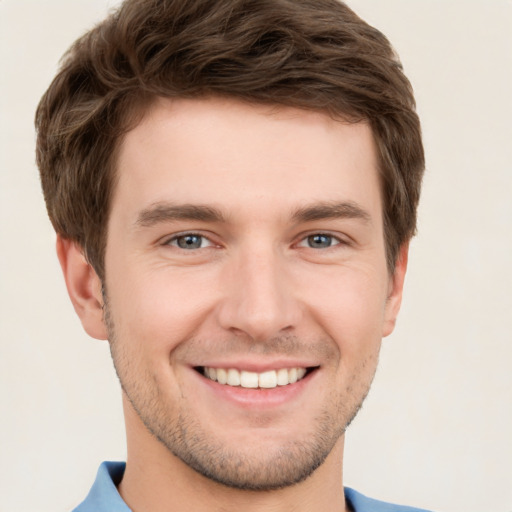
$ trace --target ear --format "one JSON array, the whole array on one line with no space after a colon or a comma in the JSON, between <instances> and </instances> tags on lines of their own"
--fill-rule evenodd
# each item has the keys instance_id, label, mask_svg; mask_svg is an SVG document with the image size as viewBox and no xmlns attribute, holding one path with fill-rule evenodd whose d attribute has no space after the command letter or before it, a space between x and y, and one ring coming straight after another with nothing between
<instances>
[{"instance_id":1,"label":"ear","mask_svg":"<svg viewBox=\"0 0 512 512\"><path fill-rule=\"evenodd\" d=\"M103 317L103 302L101 281L93 268L87 261L81 249L75 242L65 239L57 235L57 253L64 276L69 296L85 330L91 337L98 339L107 339L107 331Z\"/></svg>"},{"instance_id":2,"label":"ear","mask_svg":"<svg viewBox=\"0 0 512 512\"><path fill-rule=\"evenodd\" d=\"M401 246L396 263L394 272L389 278L389 284L388 295L386 303L383 330L383 337L387 336L393 332L398 314L400 309L403 291L405 276L407 268L409 244L406 243Z\"/></svg>"}]
</instances>

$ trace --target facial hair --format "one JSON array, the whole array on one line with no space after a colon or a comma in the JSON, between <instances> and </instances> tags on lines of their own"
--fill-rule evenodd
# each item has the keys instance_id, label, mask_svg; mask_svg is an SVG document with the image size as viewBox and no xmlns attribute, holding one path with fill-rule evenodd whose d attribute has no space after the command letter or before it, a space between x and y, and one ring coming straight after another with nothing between
<instances>
[{"instance_id":1,"label":"facial hair","mask_svg":"<svg viewBox=\"0 0 512 512\"><path fill-rule=\"evenodd\" d=\"M227 487L240 490L267 491L285 488L299 483L308 478L324 462L359 410L369 390L375 371L356 386L352 381L342 390L332 389L324 401L324 405L312 420L308 433L297 439L287 438L277 447L268 448L264 434L241 446L233 446L212 432L204 422L187 408L186 397L182 397L180 407L169 407L155 375L128 356L124 348L122 339L118 339L112 312L104 290L104 320L107 327L112 358L122 388L131 405L147 429L168 451L202 476ZM283 336L264 343L247 342L246 353L285 355L304 353L305 347L310 351L322 351L324 360L339 356L333 340L323 340L307 344L291 336ZM197 353L204 349L206 343L193 338L182 346L183 353ZM241 354L240 339L223 342L223 350L228 353L233 350Z\"/></svg>"}]
</instances>

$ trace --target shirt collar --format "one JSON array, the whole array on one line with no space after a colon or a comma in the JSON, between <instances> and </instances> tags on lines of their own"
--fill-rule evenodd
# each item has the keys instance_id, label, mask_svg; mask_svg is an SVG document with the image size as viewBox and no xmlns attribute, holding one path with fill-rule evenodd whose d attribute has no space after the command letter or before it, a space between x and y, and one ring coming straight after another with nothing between
<instances>
[{"instance_id":1,"label":"shirt collar","mask_svg":"<svg viewBox=\"0 0 512 512\"><path fill-rule=\"evenodd\" d=\"M85 499L73 512L131 512L131 510L122 499L116 487L122 479L125 469L126 464L123 462L103 462L100 466L97 473L96 479L89 493Z\"/></svg>"}]
</instances>

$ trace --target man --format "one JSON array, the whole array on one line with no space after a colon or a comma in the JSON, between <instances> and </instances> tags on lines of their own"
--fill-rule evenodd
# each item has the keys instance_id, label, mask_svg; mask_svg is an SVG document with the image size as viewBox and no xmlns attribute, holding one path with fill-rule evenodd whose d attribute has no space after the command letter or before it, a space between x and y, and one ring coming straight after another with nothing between
<instances>
[{"instance_id":1,"label":"man","mask_svg":"<svg viewBox=\"0 0 512 512\"><path fill-rule=\"evenodd\" d=\"M376 369L381 339L392 332L401 301L409 241L415 231L417 206L424 162L419 123L410 86L386 38L337 0L127 0L115 13L75 43L40 104L36 116L38 135L37 155L48 212L57 233L57 251L71 299L85 329L92 337L109 340L114 364L122 386L128 448L127 463L102 463L92 490L76 511L287 510L365 511L414 510L377 502L342 486L343 434L364 400Z\"/></svg>"}]
</instances>

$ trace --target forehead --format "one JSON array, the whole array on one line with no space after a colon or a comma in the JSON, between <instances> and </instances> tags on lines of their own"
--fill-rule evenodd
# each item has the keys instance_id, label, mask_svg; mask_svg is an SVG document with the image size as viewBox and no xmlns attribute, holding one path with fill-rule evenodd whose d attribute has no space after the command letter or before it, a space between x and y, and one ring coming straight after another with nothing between
<instances>
[{"instance_id":1,"label":"forehead","mask_svg":"<svg viewBox=\"0 0 512 512\"><path fill-rule=\"evenodd\" d=\"M223 209L253 214L262 209L267 212L268 208L295 211L307 202L352 201L380 210L380 191L375 147L370 127L365 123L350 123L334 119L323 113L279 106L254 105L231 99L210 98L190 100L158 100L148 110L140 123L125 136L120 148L117 168L118 178L113 200L113 210L118 206L131 209L147 208L156 203L170 201L191 204L210 204Z\"/></svg>"}]
</instances>

